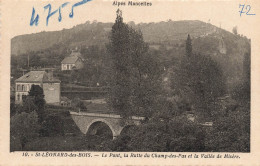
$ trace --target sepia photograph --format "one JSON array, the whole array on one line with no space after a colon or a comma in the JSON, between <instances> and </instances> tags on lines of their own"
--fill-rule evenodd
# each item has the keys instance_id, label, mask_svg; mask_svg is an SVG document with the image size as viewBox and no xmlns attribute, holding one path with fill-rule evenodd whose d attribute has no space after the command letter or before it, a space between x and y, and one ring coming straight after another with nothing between
<instances>
[{"instance_id":1,"label":"sepia photograph","mask_svg":"<svg viewBox=\"0 0 260 166\"><path fill-rule=\"evenodd\" d=\"M109 19L100 21L94 16L81 23L69 28L42 31L16 35L11 38L10 71L10 152L21 151L84 151L129 152L250 152L250 79L251 39L241 30L237 22L226 21L223 16L215 17L213 12L205 18L199 13L190 19L176 19L162 15L160 19L146 15L152 12L148 8L157 4L150 2L134 4L148 11L129 16L129 8L134 6L132 2L123 2L112 1L106 3L111 9ZM76 18L79 13L78 8L72 8L81 5L82 9L95 1L83 1L77 3L71 1L72 7L68 16L61 12L70 4L64 3L56 10L51 8L51 2L43 7L48 17L41 16L37 8L32 7L31 11L30 24L30 28L37 28L38 23L45 27L66 22L61 18L66 17ZM141 17L150 17L143 22L138 21ZM177 5L181 2L171 2Z\"/></svg>"},{"instance_id":2,"label":"sepia photograph","mask_svg":"<svg viewBox=\"0 0 260 166\"><path fill-rule=\"evenodd\" d=\"M157 164L162 165L172 165L178 163L200 165L211 164L226 165L259 162L259 110L259 75L260 59L256 57L260 50L259 19L260 5L253 0L245 1L217 1L143 0L123 1L103 0L55 0L49 1L31 0L13 1L0 3L1 52L0 63L1 84L0 88L1 102L0 126L2 132L0 136L0 156L6 159L0 165L42 165L46 164L75 165L89 164L98 165L122 165L127 163L131 165Z\"/></svg>"}]
</instances>

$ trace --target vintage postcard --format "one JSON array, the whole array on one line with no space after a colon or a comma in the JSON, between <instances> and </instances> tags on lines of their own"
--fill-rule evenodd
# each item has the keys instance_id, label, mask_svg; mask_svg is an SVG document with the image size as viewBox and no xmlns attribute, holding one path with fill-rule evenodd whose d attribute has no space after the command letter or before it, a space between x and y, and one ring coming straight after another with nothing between
<instances>
[{"instance_id":1,"label":"vintage postcard","mask_svg":"<svg viewBox=\"0 0 260 166\"><path fill-rule=\"evenodd\" d=\"M0 72L1 76L0 151L0 165L175 165L260 165L260 128L259 117L260 59L258 55L260 51L260 3L255 0L224 0L218 1L176 0L31 0L6 0L0 2L1 10L1 65Z\"/></svg>"}]
</instances>

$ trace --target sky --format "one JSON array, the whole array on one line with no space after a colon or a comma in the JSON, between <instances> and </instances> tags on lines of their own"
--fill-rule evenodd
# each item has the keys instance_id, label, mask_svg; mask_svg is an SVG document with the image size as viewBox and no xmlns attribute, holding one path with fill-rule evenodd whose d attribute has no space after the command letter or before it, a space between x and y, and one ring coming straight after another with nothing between
<instances>
[{"instance_id":1,"label":"sky","mask_svg":"<svg viewBox=\"0 0 260 166\"><path fill-rule=\"evenodd\" d=\"M248 15L244 14L240 15L239 11L243 8L238 5L250 5L251 9L249 13L254 14L259 8L258 6L254 6L250 1L209 1L178 1L174 0L168 1L164 0L162 1L154 0L150 1L148 0L143 2L151 2L152 6L114 6L112 5L114 1L108 0L104 1L98 0L93 0L74 8L74 14L73 18L68 17L71 11L72 5L83 0L54 0L50 1L42 0L37 1L29 0L17 1L19 0L11 0L14 2L5 5L10 7L7 9L9 13L8 28L10 37L25 34L35 33L43 31L53 31L71 28L76 25L84 23L87 21L91 22L95 20L99 22L114 22L116 15L116 11L119 7L123 12L123 17L125 22L134 21L135 23L146 22L155 22L166 21L170 19L173 21L184 20L198 20L211 23L212 24L232 32L233 26L237 26L239 35L240 33L250 38L252 34L253 30L252 26L256 20L254 15ZM49 11L43 7L49 4L51 5L51 11L53 11L66 2L69 2L65 7L61 8L61 13L62 19L59 23L58 18L59 14L58 12L49 18L48 26L46 26L46 19ZM35 14L39 14L39 22L38 26L30 26L30 22L33 8L35 9ZM123 1L127 3L129 1Z\"/></svg>"}]
</instances>

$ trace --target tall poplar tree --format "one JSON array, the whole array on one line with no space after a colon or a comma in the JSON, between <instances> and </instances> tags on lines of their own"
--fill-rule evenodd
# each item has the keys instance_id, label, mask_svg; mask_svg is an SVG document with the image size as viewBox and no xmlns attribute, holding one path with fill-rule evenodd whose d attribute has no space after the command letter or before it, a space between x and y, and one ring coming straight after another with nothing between
<instances>
[{"instance_id":1,"label":"tall poplar tree","mask_svg":"<svg viewBox=\"0 0 260 166\"><path fill-rule=\"evenodd\" d=\"M131 106L129 102L130 100L131 92L128 90L131 89L130 84L130 73L129 68L130 64L130 57L128 53L129 51L129 43L130 39L129 32L129 27L123 22L122 13L118 8L117 13L117 17L113 26L112 27L112 31L110 37L110 42L108 46L108 52L110 53L111 61L111 70L110 75L111 75L109 83L110 88L108 96L108 101L113 110L120 113L123 117L127 117L131 111Z\"/></svg>"},{"instance_id":2,"label":"tall poplar tree","mask_svg":"<svg viewBox=\"0 0 260 166\"><path fill-rule=\"evenodd\" d=\"M112 109L120 114L123 118L128 118L134 115L148 115L152 110L152 106L155 100L160 78L159 69L157 71L158 65L155 59L148 52L148 45L144 42L143 37L141 32L133 29L123 22L122 11L117 10L117 16L110 35L109 39L110 41L107 47L109 55L111 60L110 71L109 89L108 98L108 102Z\"/></svg>"},{"instance_id":3,"label":"tall poplar tree","mask_svg":"<svg viewBox=\"0 0 260 166\"><path fill-rule=\"evenodd\" d=\"M189 33L186 41L186 54L189 58L192 54L192 43Z\"/></svg>"}]
</instances>

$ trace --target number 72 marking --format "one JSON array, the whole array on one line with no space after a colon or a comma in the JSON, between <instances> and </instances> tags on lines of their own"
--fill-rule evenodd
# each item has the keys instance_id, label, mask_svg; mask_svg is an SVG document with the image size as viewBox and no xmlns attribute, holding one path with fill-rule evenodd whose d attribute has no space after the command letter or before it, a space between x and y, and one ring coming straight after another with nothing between
<instances>
[{"instance_id":1,"label":"number 72 marking","mask_svg":"<svg viewBox=\"0 0 260 166\"><path fill-rule=\"evenodd\" d=\"M252 14L248 12L251 10L251 6L250 5L246 5L245 7L245 4L241 4L243 5L239 4L239 8L241 8L241 7L243 8L239 11L240 15L240 16L244 13L246 13L246 15L255 15L257 14ZM245 8L245 12L244 10Z\"/></svg>"}]
</instances>

